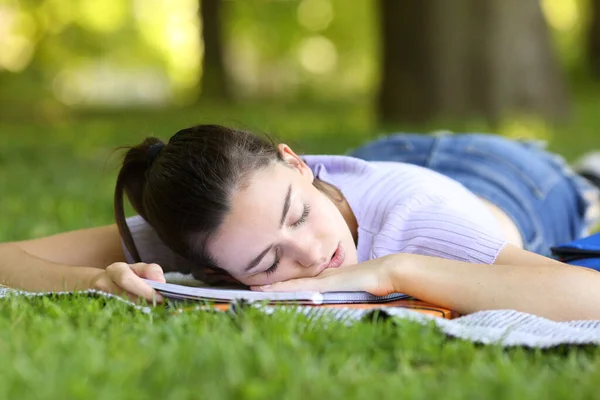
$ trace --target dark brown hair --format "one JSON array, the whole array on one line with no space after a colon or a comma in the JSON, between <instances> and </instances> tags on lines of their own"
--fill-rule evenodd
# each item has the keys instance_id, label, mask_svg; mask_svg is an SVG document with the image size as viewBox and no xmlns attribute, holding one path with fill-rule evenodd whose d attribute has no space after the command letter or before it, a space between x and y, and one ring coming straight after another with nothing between
<instances>
[{"instance_id":1,"label":"dark brown hair","mask_svg":"<svg viewBox=\"0 0 600 400\"><path fill-rule=\"evenodd\" d=\"M216 125L199 125L178 131L166 144L157 138L150 137L127 151L117 179L114 200L115 219L125 245L135 262L141 262L140 257L125 219L123 199L125 193L136 212L150 224L160 238L169 248L195 265L190 272L198 279L207 280L207 269L224 273L206 250L207 240L215 233L230 210L232 194L247 185L250 174L274 162L284 162L274 143L252 133ZM314 185L323 191L323 182L315 179Z\"/></svg>"}]
</instances>

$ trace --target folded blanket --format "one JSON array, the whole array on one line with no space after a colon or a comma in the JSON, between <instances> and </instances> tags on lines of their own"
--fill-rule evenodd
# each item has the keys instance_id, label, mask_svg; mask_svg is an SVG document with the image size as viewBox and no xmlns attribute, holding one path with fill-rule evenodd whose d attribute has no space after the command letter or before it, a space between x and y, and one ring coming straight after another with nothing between
<instances>
[{"instance_id":1,"label":"folded blanket","mask_svg":"<svg viewBox=\"0 0 600 400\"><path fill-rule=\"evenodd\" d=\"M450 336L483 344L494 344L506 347L517 346L523 346L535 348L546 348L562 345L600 345L600 320L586 321L555 322L544 318L512 310L502 310L482 311L450 320L430 316L406 309L390 307L385 307L377 310L394 318L410 320L425 324L434 324L444 333ZM335 309L316 308L303 306L295 306L292 308L306 315L325 315L351 322L360 320L372 312L368 310L339 308ZM150 307L142 307L116 296L91 290L83 292L96 296L104 296L118 299L146 313L152 312ZM43 296L49 293L31 293L0 287L0 298L10 295L27 296ZM178 275L168 276L168 282L182 284L191 283L189 277ZM263 311L269 314L280 308L289 306L258 306Z\"/></svg>"}]
</instances>

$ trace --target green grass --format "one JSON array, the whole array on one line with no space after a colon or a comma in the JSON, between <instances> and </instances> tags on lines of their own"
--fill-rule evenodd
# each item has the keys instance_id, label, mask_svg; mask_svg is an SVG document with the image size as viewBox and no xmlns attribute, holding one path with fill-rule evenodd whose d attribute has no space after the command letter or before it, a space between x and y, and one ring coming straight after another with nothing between
<instances>
[{"instance_id":1,"label":"green grass","mask_svg":"<svg viewBox=\"0 0 600 400\"><path fill-rule=\"evenodd\" d=\"M600 371L597 361L600 351L594 348L543 352L520 349L504 350L496 346L478 347L471 343L445 338L432 328L405 322L396 325L391 321L366 321L350 326L323 318L312 319L284 312L269 317L250 310L238 316L193 312L176 314L160 308L150 315L135 311L119 302L99 299L61 299L9 300L0 303L0 398L21 399L96 398L100 399L267 398L305 399L310 398L443 398L447 399L484 398L595 398Z\"/></svg>"},{"instance_id":2,"label":"green grass","mask_svg":"<svg viewBox=\"0 0 600 400\"><path fill-rule=\"evenodd\" d=\"M195 312L176 314L160 309L149 315L131 309L119 302L85 298L14 300L0 302L0 398L16 399L33 398L165 399L196 398L274 398L283 396L287 399L326 398L457 398L593 398L600 373L597 361L598 349L543 352L522 349L504 350L498 347L477 347L470 343L446 338L432 328L404 322L396 325L391 321L366 321L350 326L323 318L310 320L305 317L283 312L267 317L251 310L236 317Z\"/></svg>"},{"instance_id":3,"label":"green grass","mask_svg":"<svg viewBox=\"0 0 600 400\"><path fill-rule=\"evenodd\" d=\"M600 374L600 350L593 348L561 348L542 352L523 349L504 350L495 346L483 346L444 337L434 327L394 321L364 321L348 327L338 322L324 319L313 320L282 312L269 317L250 310L239 316L193 312L177 314L159 307L149 315L114 300L60 297L0 300L0 399L125 398L304 398L595 398ZM196 122L218 122L271 133L306 152L339 153L379 134L372 111L362 104L300 106L285 104L259 104L232 108L205 106L192 110L145 113L90 113L78 116L54 116L48 123L32 115L31 121L0 119L0 241L25 239L67 230L112 223L112 192L118 159L112 148L137 142L150 133L165 138L179 129ZM551 147L569 158L600 145L600 119L594 115L599 103L586 100L577 105L572 123L552 130L535 121L504 123L498 130L509 135L538 135L552 137ZM481 123L435 124L418 129L492 130Z\"/></svg>"}]
</instances>

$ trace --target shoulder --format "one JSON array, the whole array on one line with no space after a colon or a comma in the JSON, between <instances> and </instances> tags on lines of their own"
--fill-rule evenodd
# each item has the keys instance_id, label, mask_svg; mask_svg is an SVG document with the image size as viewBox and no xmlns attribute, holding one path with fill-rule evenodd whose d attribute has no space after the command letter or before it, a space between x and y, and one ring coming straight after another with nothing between
<instances>
[{"instance_id":1,"label":"shoulder","mask_svg":"<svg viewBox=\"0 0 600 400\"><path fill-rule=\"evenodd\" d=\"M305 155L301 157L313 171L318 172L324 169L331 173L363 173L375 170L373 162L367 161L349 156L339 155Z\"/></svg>"},{"instance_id":2,"label":"shoulder","mask_svg":"<svg viewBox=\"0 0 600 400\"><path fill-rule=\"evenodd\" d=\"M403 192L410 190L415 191L435 187L447 189L453 189L461 184L431 169L407 163L392 161L368 161L350 156L338 155L306 155L301 157L319 178L346 176L356 178L377 178L377 182L386 181L390 183L402 183L401 188Z\"/></svg>"},{"instance_id":3,"label":"shoulder","mask_svg":"<svg viewBox=\"0 0 600 400\"><path fill-rule=\"evenodd\" d=\"M194 264L177 254L164 244L150 224L139 215L135 215L126 219L126 222L129 228L136 247L141 258L141 261L147 263L156 263L160 265L166 273L173 271L189 274L194 268ZM133 259L122 241L123 250L128 263L132 263Z\"/></svg>"},{"instance_id":4,"label":"shoulder","mask_svg":"<svg viewBox=\"0 0 600 400\"><path fill-rule=\"evenodd\" d=\"M428 185L433 186L439 185L440 181L449 182L448 178L429 169L410 164L390 161L368 161L348 156L338 155L308 155L302 157L317 178L342 187L351 187L355 185L364 188L364 183L368 182L368 187L377 191L386 190L392 187L400 189L404 192L418 189Z\"/></svg>"}]
</instances>

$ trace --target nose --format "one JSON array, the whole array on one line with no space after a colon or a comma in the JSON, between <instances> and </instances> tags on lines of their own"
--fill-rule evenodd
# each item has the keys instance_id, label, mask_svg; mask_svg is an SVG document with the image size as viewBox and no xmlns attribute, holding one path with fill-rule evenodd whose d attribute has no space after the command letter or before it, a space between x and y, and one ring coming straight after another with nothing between
<instances>
[{"instance_id":1,"label":"nose","mask_svg":"<svg viewBox=\"0 0 600 400\"><path fill-rule=\"evenodd\" d=\"M304 267L311 267L316 265L320 265L326 261L325 257L323 255L321 241L316 239L317 238L307 235L299 235L296 237L290 239L290 247L298 263Z\"/></svg>"}]
</instances>

